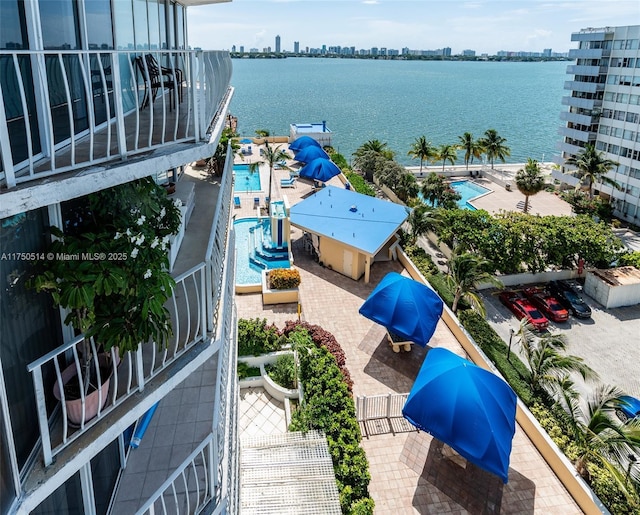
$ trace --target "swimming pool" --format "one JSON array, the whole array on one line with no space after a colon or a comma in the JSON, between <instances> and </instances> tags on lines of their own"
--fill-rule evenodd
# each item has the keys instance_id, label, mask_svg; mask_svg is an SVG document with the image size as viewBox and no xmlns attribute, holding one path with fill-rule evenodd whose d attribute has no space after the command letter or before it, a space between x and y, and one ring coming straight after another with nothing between
<instances>
[{"instance_id":1,"label":"swimming pool","mask_svg":"<svg viewBox=\"0 0 640 515\"><path fill-rule=\"evenodd\" d=\"M450 183L450 186L461 195L461 199L457 201L458 206L463 209L476 210L474 206L469 203L469 201L492 191L490 189L480 186L468 180L462 180L460 181L455 181ZM424 198L420 192L418 197L424 200Z\"/></svg>"},{"instance_id":2,"label":"swimming pool","mask_svg":"<svg viewBox=\"0 0 640 515\"><path fill-rule=\"evenodd\" d=\"M468 209L475 210L476 208L469 204L469 201L491 191L490 189L478 185L472 182L465 180L461 181L455 181L450 184L452 188L460 194L462 198L457 202L460 207Z\"/></svg>"},{"instance_id":3,"label":"swimming pool","mask_svg":"<svg viewBox=\"0 0 640 515\"><path fill-rule=\"evenodd\" d=\"M264 269L287 268L291 266L288 256L288 251L271 249L262 242L270 240L269 219L245 218L234 221L236 251L236 285L248 285L261 284L261 273Z\"/></svg>"},{"instance_id":4,"label":"swimming pool","mask_svg":"<svg viewBox=\"0 0 640 515\"><path fill-rule=\"evenodd\" d=\"M251 173L249 170L249 165L243 164L234 164L233 170L235 178L234 185L234 192L256 192L261 191L260 173L258 172Z\"/></svg>"}]
</instances>

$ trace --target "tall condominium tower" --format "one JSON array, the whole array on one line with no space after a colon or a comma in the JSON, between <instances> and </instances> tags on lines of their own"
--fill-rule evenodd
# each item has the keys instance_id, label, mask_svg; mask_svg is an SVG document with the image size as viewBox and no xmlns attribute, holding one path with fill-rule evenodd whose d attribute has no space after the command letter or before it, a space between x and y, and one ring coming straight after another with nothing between
<instances>
[{"instance_id":1,"label":"tall condominium tower","mask_svg":"<svg viewBox=\"0 0 640 515\"><path fill-rule=\"evenodd\" d=\"M296 54L300 52L300 43L297 41L295 41L294 44L294 53L296 53Z\"/></svg>"},{"instance_id":2,"label":"tall condominium tower","mask_svg":"<svg viewBox=\"0 0 640 515\"><path fill-rule=\"evenodd\" d=\"M276 53L280 53L281 51L281 39L279 35L278 34L275 38L275 51Z\"/></svg>"},{"instance_id":3,"label":"tall condominium tower","mask_svg":"<svg viewBox=\"0 0 640 515\"><path fill-rule=\"evenodd\" d=\"M562 99L562 104L569 108L561 113L561 120L567 123L559 131L563 138L560 145L561 155L557 161L561 168L553 172L553 177L567 185L576 186L580 180L573 173L572 167L565 165L565 160L582 152L587 145L593 145L605 158L618 163L606 176L615 181L619 188L599 181L593 187L600 195L610 199L615 215L628 221L637 223L640 211L640 25L619 27L587 28L572 34L572 41L579 42L579 47L570 51L570 56L576 59L576 63L568 66L567 73L571 78L565 82L565 88L570 93Z\"/></svg>"}]
</instances>

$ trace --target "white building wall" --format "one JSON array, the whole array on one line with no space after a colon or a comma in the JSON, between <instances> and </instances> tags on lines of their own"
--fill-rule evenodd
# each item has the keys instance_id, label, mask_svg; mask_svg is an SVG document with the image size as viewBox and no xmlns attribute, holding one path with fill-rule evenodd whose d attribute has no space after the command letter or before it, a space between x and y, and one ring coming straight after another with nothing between
<instances>
[{"instance_id":1,"label":"white building wall","mask_svg":"<svg viewBox=\"0 0 640 515\"><path fill-rule=\"evenodd\" d=\"M562 116L567 125L560 132L564 138L560 146L562 155L557 164L563 165L566 158L580 151L588 143L593 144L606 158L619 163L618 167L608 175L622 187L618 190L606 185L596 185L596 189L613 197L614 215L635 223L640 217L640 25L631 26L588 29L572 34L572 40L579 42L579 48L571 51L570 55L576 58L576 64L568 67L569 80L564 84L568 94L562 100L568 112ZM565 172L572 171L565 167L553 177L567 184L576 183Z\"/></svg>"}]
</instances>

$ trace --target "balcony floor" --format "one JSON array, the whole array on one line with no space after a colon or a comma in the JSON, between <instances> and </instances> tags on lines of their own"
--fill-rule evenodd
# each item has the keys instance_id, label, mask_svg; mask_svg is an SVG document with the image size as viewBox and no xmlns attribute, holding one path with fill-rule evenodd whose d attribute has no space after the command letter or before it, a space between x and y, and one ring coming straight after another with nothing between
<instances>
[{"instance_id":1,"label":"balcony floor","mask_svg":"<svg viewBox=\"0 0 640 515\"><path fill-rule=\"evenodd\" d=\"M163 110L163 98L159 94L153 105L153 113L150 105L138 111L134 110L126 114L124 118L124 129L126 136L126 147L129 154L163 144L186 139L188 120L192 127L187 134L192 140L194 136L193 125L193 112L189 121L188 118L189 112L187 99L188 91L184 87L183 92L183 101L169 111L169 95L165 94L165 104ZM93 133L93 159L98 160L110 157L118 161L117 127L115 122L110 125L104 124ZM91 167L91 140L88 134L75 142L75 172L85 164ZM72 163L71 145L55 152L55 169L61 169L70 167ZM34 165L34 179L51 170L51 161L49 157L45 157L36 161ZM16 178L28 175L28 168L16 172Z\"/></svg>"},{"instance_id":2,"label":"balcony floor","mask_svg":"<svg viewBox=\"0 0 640 515\"><path fill-rule=\"evenodd\" d=\"M130 451L113 507L112 513L135 513L202 441L212 430L217 364L217 355L209 360L161 400L139 447ZM203 261L214 215L219 187L218 181L210 179L205 171L188 168L180 181L194 182L195 188L195 206L185 233L172 275L177 276Z\"/></svg>"}]
</instances>

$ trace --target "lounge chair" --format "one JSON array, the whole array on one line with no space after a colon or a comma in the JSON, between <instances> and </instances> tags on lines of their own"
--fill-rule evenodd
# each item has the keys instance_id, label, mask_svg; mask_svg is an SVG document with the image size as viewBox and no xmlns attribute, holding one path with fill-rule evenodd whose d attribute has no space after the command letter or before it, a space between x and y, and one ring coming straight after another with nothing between
<instances>
[{"instance_id":1,"label":"lounge chair","mask_svg":"<svg viewBox=\"0 0 640 515\"><path fill-rule=\"evenodd\" d=\"M234 204L235 208L239 208L241 207L241 203L240 198L239 196L234 196Z\"/></svg>"},{"instance_id":2,"label":"lounge chair","mask_svg":"<svg viewBox=\"0 0 640 515\"><path fill-rule=\"evenodd\" d=\"M281 179L280 181L280 185L282 188L289 187L295 187L295 183L296 181L295 177L291 177L293 178L285 179Z\"/></svg>"}]
</instances>

